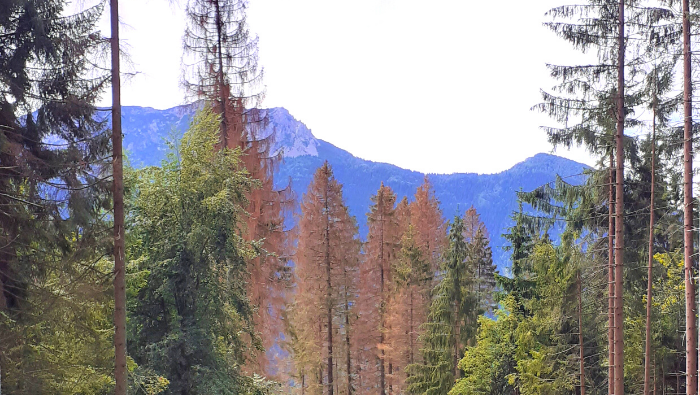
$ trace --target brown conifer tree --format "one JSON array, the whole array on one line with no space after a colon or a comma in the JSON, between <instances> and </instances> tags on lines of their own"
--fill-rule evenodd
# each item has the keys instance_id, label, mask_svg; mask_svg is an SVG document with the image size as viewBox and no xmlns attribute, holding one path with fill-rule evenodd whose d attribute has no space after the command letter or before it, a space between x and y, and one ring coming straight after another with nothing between
<instances>
[{"instance_id":1,"label":"brown conifer tree","mask_svg":"<svg viewBox=\"0 0 700 395\"><path fill-rule=\"evenodd\" d=\"M264 98L263 73L258 67L257 37L250 36L246 21L247 0L189 0L187 8L188 23L184 41L186 53L194 59L193 65L185 68L184 84L190 94L215 110L220 116L220 147L243 150L242 163L254 179L259 180L260 185L249 194L247 230L245 236L247 240L262 240L262 253L250 263L249 269L251 276L247 289L250 300L259 309L255 321L256 329L261 332L264 348L269 349L282 331L281 312L289 282L289 268L286 264L289 252L284 226L284 210L291 208L293 198L290 186L282 190L275 190L273 176L275 168L282 159L281 154L270 152L274 139L274 134L266 133L267 112L258 108ZM253 369L259 373L266 373L268 361L261 349L253 362Z\"/></svg>"},{"instance_id":2,"label":"brown conifer tree","mask_svg":"<svg viewBox=\"0 0 700 395\"><path fill-rule=\"evenodd\" d=\"M302 201L298 245L296 256L297 295L293 311L294 332L300 340L295 350L296 368L298 372L309 372L314 380L303 379L305 383L318 383L318 387L310 387L308 393L325 393L333 395L336 387L346 393L351 393L353 386L350 374L353 370L351 363L351 327L352 307L355 303L357 270L359 259L359 242L357 238L357 226L343 202L342 187L333 176L331 169L327 162L316 172ZM346 375L345 380L336 376L336 372ZM334 336L337 332L343 337Z\"/></svg>"},{"instance_id":3,"label":"brown conifer tree","mask_svg":"<svg viewBox=\"0 0 700 395\"><path fill-rule=\"evenodd\" d=\"M387 347L386 336L388 331L386 319L389 295L392 287L391 264L396 255L399 246L400 236L400 231L394 208L396 196L391 189L382 183L376 195L371 198L372 204L367 218L369 231L365 251L365 257L362 267L362 284L359 301L360 313L359 317L362 327L360 331L361 341L364 345L362 358L370 369L364 371L365 383L365 389L375 393L386 394L388 387L387 374L391 374L388 367L390 361L387 357ZM371 368L372 365L376 366L376 370Z\"/></svg>"}]
</instances>

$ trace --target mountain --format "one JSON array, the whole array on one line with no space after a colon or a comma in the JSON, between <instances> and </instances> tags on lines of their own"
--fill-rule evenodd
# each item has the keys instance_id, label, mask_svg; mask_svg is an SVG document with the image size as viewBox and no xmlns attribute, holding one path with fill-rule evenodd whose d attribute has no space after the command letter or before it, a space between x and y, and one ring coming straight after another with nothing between
<instances>
[{"instance_id":1,"label":"mountain","mask_svg":"<svg viewBox=\"0 0 700 395\"><path fill-rule=\"evenodd\" d=\"M404 169L390 164L375 162L357 158L348 152L325 141L315 138L310 130L283 108L268 109L270 122L264 134L275 133L274 153L282 149L284 160L276 174L276 182L280 187L290 181L297 197L301 199L315 171L326 159L330 163L339 182L343 184L344 196L351 212L357 219L362 238L367 234L366 215L370 202L370 196L376 192L382 181L396 192L400 200L404 196L411 198L426 176L422 173ZM581 173L588 166L563 158L548 154L537 154L505 171L495 174L460 173L444 175L440 174L428 174L446 219L450 219L456 214L462 214L472 205L477 209L490 234L495 262L502 272L508 265L508 253L502 249L507 244L501 236L512 223L509 215L517 209L515 192L521 189L527 191L554 180L557 174L568 178L570 182L581 183L584 179ZM167 152L166 140L181 137L198 106L190 105L163 110L139 107L123 107L124 144L130 163L136 167L157 165L164 159Z\"/></svg>"}]
</instances>

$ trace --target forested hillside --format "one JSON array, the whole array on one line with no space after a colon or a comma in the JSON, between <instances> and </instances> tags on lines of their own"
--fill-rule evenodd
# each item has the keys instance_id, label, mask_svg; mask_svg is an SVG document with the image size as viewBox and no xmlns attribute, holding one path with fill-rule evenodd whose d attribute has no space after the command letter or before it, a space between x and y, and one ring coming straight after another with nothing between
<instances>
[{"instance_id":1,"label":"forested hillside","mask_svg":"<svg viewBox=\"0 0 700 395\"><path fill-rule=\"evenodd\" d=\"M391 187L400 199L405 196L411 199L417 187L423 182L425 174L400 168L394 165L363 160L340 148L314 137L312 133L301 121L297 120L284 108L270 109L269 124L264 131L264 135L270 134L276 137L272 150L284 152L284 159L274 175L280 188L291 179L291 185L297 197L301 197L311 180L313 172L327 160L334 170L335 177L345 186L345 197L350 213L360 220L368 213L368 200L381 182ZM563 177L571 184L581 184L585 179L583 172L588 166L549 154L538 154L501 173L495 174L427 174L445 215L453 215L474 205L489 231L494 249L494 260L501 271L508 267L508 255L503 248L506 244L501 234L511 223L510 215L517 207L515 192L521 190L528 191L543 185L554 182L557 176ZM196 106L182 106L166 110L158 110L136 107L124 107L124 120L125 146L131 163L136 167L159 164L166 156L168 139L180 137L196 110ZM362 221L358 222L361 238L367 238L367 225Z\"/></svg>"},{"instance_id":2,"label":"forested hillside","mask_svg":"<svg viewBox=\"0 0 700 395\"><path fill-rule=\"evenodd\" d=\"M121 64L127 48L120 40L119 0L109 0L110 38L97 29L108 3L79 4L75 13L65 0L0 0L0 394L240 395L554 395L698 395L698 210L693 160L699 144L693 91L698 75L692 49L697 43L700 9L688 0L586 0L548 10L544 27L585 56L582 64L545 64L552 82L530 109L552 118L542 131L554 149L585 148L595 167L540 153L499 174L424 174L362 159L320 139L282 108L264 109L266 89L258 56L258 38L248 29L248 0L186 0L180 85L190 105L163 111L121 105ZM110 90L110 110L97 106ZM410 152L441 160L441 153L419 152ZM385 2L384 7L400 7L405 2ZM484 147L462 147L472 154Z\"/></svg>"}]
</instances>

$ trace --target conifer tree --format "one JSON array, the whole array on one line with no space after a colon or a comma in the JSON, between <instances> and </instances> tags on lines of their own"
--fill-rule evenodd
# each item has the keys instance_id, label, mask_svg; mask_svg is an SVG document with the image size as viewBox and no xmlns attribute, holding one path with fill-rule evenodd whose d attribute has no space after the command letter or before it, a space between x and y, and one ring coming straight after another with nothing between
<instances>
[{"instance_id":1,"label":"conifer tree","mask_svg":"<svg viewBox=\"0 0 700 395\"><path fill-rule=\"evenodd\" d=\"M104 123L96 114L95 102L106 87L109 77L103 71L101 60L108 50L95 28L104 8L103 3L73 15L67 14L65 1L6 1L0 1L0 108L0 239L0 331L4 335L0 345L0 370L3 382L12 382L18 393L40 393L53 391L37 375L42 373L29 368L39 353L39 336L31 336L30 328L56 329L55 315L42 311L51 307L52 298L44 298L42 288L56 278L50 275L65 272L63 279L76 279L77 266L87 262L105 248L103 235L107 224L99 219L103 209L109 208L106 158L109 152L109 141ZM98 287L93 276L83 277L82 285ZM25 374L14 376L7 364L13 365ZM65 361L57 361L54 366L62 365Z\"/></svg>"},{"instance_id":2,"label":"conifer tree","mask_svg":"<svg viewBox=\"0 0 700 395\"><path fill-rule=\"evenodd\" d=\"M113 184L114 238L114 301L115 305L114 314L115 334L114 338L115 350L115 395L126 395L127 391L126 301L126 285L125 280L126 270L125 255L124 200L122 138L121 117L121 99L119 23L118 0L110 0L110 16L112 36L110 40L111 49L112 115L112 170Z\"/></svg>"},{"instance_id":3,"label":"conifer tree","mask_svg":"<svg viewBox=\"0 0 700 395\"><path fill-rule=\"evenodd\" d=\"M220 116L219 147L240 148L243 152L241 164L260 184L248 193L248 216L245 238L250 241L263 239L261 255L249 262L251 277L247 291L258 311L255 317L256 326L262 333L265 347L269 349L282 331L281 313L289 284L290 270L287 264L290 249L284 227L284 211L290 209L293 199L290 185L280 191L275 189L273 175L276 167L282 159L281 152L270 152L275 134L265 134L268 112L258 108L264 97L262 82L263 72L258 66L257 37L252 37L248 29L246 18L248 0L189 0L187 7L188 23L185 35L185 49L193 64L185 66L184 84L191 96L204 101ZM266 373L267 363L264 353L257 353L255 370L259 373Z\"/></svg>"},{"instance_id":4,"label":"conifer tree","mask_svg":"<svg viewBox=\"0 0 700 395\"><path fill-rule=\"evenodd\" d=\"M381 394L386 394L388 384L387 383L388 365L392 363L387 357L387 343L386 338L388 331L387 325L388 303L393 283L391 270L392 262L396 257L400 242L400 228L395 213L396 196L391 189L382 183L376 195L371 197L372 202L367 218L369 230L365 247L365 257L361 273L362 285L358 302L361 313L358 318L362 324L360 341L370 348L366 359L369 365L374 364L378 366L378 373L370 369L363 372L365 385ZM378 376L378 382L376 386L371 383L374 376ZM370 362L372 358L376 363Z\"/></svg>"},{"instance_id":5,"label":"conifer tree","mask_svg":"<svg viewBox=\"0 0 700 395\"><path fill-rule=\"evenodd\" d=\"M430 290L429 285L432 281L433 275L429 262L425 257L413 226L409 225L401 240L401 248L392 266L392 274L395 290L389 303L389 309L388 326L390 330L388 337L390 356L393 363L393 370L396 384L394 390L400 393L404 390L407 376L406 367L411 364L421 361L420 325L427 320L428 307L427 303L430 299Z\"/></svg>"},{"instance_id":6,"label":"conifer tree","mask_svg":"<svg viewBox=\"0 0 700 395\"><path fill-rule=\"evenodd\" d=\"M354 369L350 365L352 359L349 354L352 349L350 336L352 325L350 318L353 314L350 310L355 303L356 287L355 281L359 250L356 225L342 199L342 187L334 177L331 169L327 162L316 172L302 201L298 247L296 254L296 270L298 291L293 314L294 330L298 337L304 340L299 349L297 369L314 376L314 393L334 394L336 386L348 385L342 392L352 393L351 373ZM345 362L345 380L335 375L337 362L341 366ZM345 333L345 339L334 339L334 333ZM345 351L345 358L341 358L341 349Z\"/></svg>"},{"instance_id":7,"label":"conifer tree","mask_svg":"<svg viewBox=\"0 0 700 395\"><path fill-rule=\"evenodd\" d=\"M432 270L438 269L442 251L446 244L446 233L445 222L432 186L427 176L426 176L422 185L417 188L414 199L409 205L411 210L410 219L415 231L418 242L424 256L429 262Z\"/></svg>"},{"instance_id":8,"label":"conifer tree","mask_svg":"<svg viewBox=\"0 0 700 395\"><path fill-rule=\"evenodd\" d=\"M445 394L449 391L458 375L457 363L462 356L468 340L476 333L476 317L478 310L474 293L470 292L474 278L474 273L468 262L468 248L464 238L464 223L460 217L456 216L452 224L449 235L449 247L445 252L441 263L439 284L435 290L424 332L421 336L423 363L413 364L407 367L410 376L407 380L407 392L414 394Z\"/></svg>"},{"instance_id":9,"label":"conifer tree","mask_svg":"<svg viewBox=\"0 0 700 395\"><path fill-rule=\"evenodd\" d=\"M463 219L464 227L464 237L465 241L468 245L468 259L470 267L474 274L474 279L472 291L475 295L476 301L480 314L484 312L492 312L495 307L494 296L496 283L495 276L496 267L493 263L491 247L489 245L488 232L485 226L475 208L473 206L465 212Z\"/></svg>"}]
</instances>

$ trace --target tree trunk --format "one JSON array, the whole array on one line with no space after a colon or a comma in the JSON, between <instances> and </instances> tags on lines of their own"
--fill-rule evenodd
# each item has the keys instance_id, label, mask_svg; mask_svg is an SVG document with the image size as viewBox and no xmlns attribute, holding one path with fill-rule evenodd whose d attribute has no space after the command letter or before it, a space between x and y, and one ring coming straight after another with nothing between
<instances>
[{"instance_id":1,"label":"tree trunk","mask_svg":"<svg viewBox=\"0 0 700 395\"><path fill-rule=\"evenodd\" d=\"M219 69L217 73L218 81L219 100L221 116L220 131L220 137L222 148L230 148L228 145L228 120L226 114L226 106L228 98L224 74L223 56L222 49L222 40L224 25L221 14L219 2L217 1L213 1L215 8L215 18L217 33L217 59Z\"/></svg>"},{"instance_id":2,"label":"tree trunk","mask_svg":"<svg viewBox=\"0 0 700 395\"><path fill-rule=\"evenodd\" d=\"M414 326L413 313L414 297L414 293L411 285L410 296L410 306L409 329L409 360L410 364L414 364L414 353L413 338Z\"/></svg>"},{"instance_id":3,"label":"tree trunk","mask_svg":"<svg viewBox=\"0 0 700 395\"><path fill-rule=\"evenodd\" d=\"M654 227L655 216L654 213L655 187L655 155L656 121L656 96L654 96L653 111L651 150L651 177L650 200L649 240L648 251L648 272L647 291L646 314L645 337L644 377L644 395L649 395L651 390L650 388L651 380L651 355L652 351L651 344L651 318L652 296L653 273Z\"/></svg>"},{"instance_id":4,"label":"tree trunk","mask_svg":"<svg viewBox=\"0 0 700 395\"><path fill-rule=\"evenodd\" d=\"M114 296L115 304L114 315L115 335L114 339L115 351L115 395L126 395L127 390L126 337L126 305L125 282L125 261L123 179L121 111L120 88L120 59L118 0L110 0L111 39L112 115L113 171L114 234L114 257L115 261L114 272Z\"/></svg>"},{"instance_id":5,"label":"tree trunk","mask_svg":"<svg viewBox=\"0 0 700 395\"><path fill-rule=\"evenodd\" d=\"M608 223L608 357L609 361L608 372L608 395L614 394L615 362L614 342L615 336L614 325L615 283L614 281L615 277L614 254L615 210L613 182L614 184L614 166L613 151L611 148L609 159L609 199L608 204L609 208Z\"/></svg>"},{"instance_id":6,"label":"tree trunk","mask_svg":"<svg viewBox=\"0 0 700 395\"><path fill-rule=\"evenodd\" d=\"M692 264L693 246L693 226L692 155L692 105L691 64L690 23L690 17L689 0L683 0L683 18L682 22L683 38L684 99L684 231L685 291L686 307L686 394L690 395L698 393L697 383L697 341L695 307L695 293L694 289Z\"/></svg>"},{"instance_id":7,"label":"tree trunk","mask_svg":"<svg viewBox=\"0 0 700 395\"><path fill-rule=\"evenodd\" d=\"M616 139L616 206L615 269L615 370L614 386L614 395L624 395L624 351L623 292L624 244L624 133L625 109L624 103L625 83L624 67L625 57L625 22L624 17L625 5L624 0L620 0L619 7L618 67L618 85Z\"/></svg>"},{"instance_id":8,"label":"tree trunk","mask_svg":"<svg viewBox=\"0 0 700 395\"><path fill-rule=\"evenodd\" d=\"M334 391L333 372L333 359L332 306L332 292L331 271L330 248L330 217L328 203L328 185L326 185L324 200L326 217L325 240L325 256L327 288L327 328L328 346L327 367L329 395L333 395Z\"/></svg>"},{"instance_id":9,"label":"tree trunk","mask_svg":"<svg viewBox=\"0 0 700 395\"><path fill-rule=\"evenodd\" d=\"M347 375L348 395L354 393L352 386L351 361L350 335L349 314L350 314L349 309L350 308L349 301L347 297L347 291L345 294L346 298L345 303L345 331L346 353L346 369ZM347 283L347 272L346 274L346 285Z\"/></svg>"},{"instance_id":10,"label":"tree trunk","mask_svg":"<svg viewBox=\"0 0 700 395\"><path fill-rule=\"evenodd\" d=\"M582 324L582 287L581 270L579 269L577 281L578 291L578 321L579 331L580 365L580 395L585 395L585 379L584 356L583 327Z\"/></svg>"},{"instance_id":11,"label":"tree trunk","mask_svg":"<svg viewBox=\"0 0 700 395\"><path fill-rule=\"evenodd\" d=\"M384 215L383 211L384 207L384 203L380 195L377 205L382 212L380 214L380 258L379 262L380 266L380 310L379 315L380 325L380 345L381 349L380 354L380 395L386 395L385 354L384 345L385 341L384 332L384 309L385 305L384 296Z\"/></svg>"}]
</instances>

